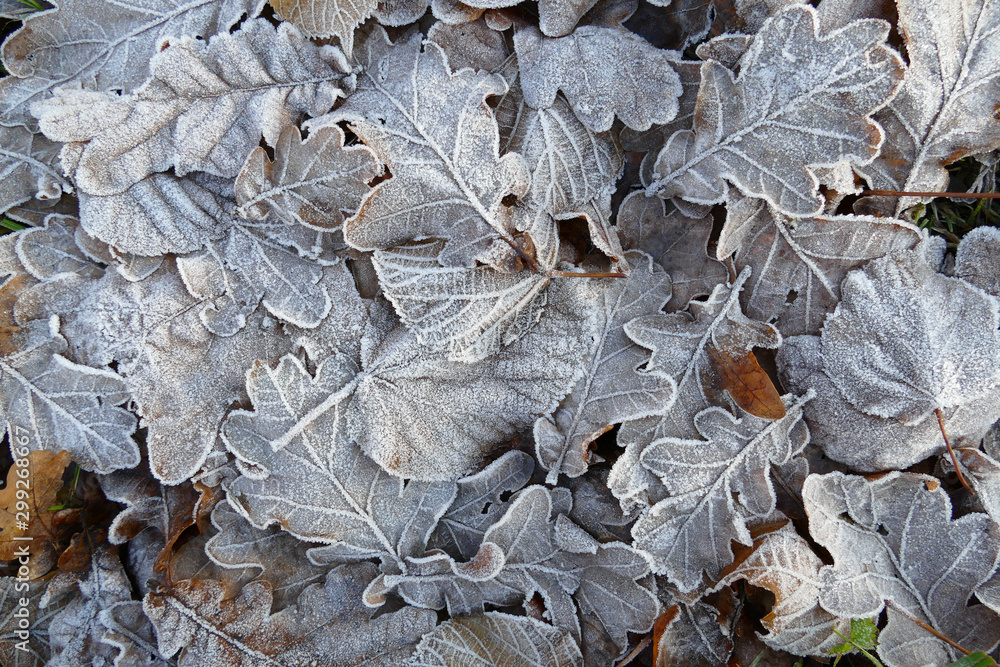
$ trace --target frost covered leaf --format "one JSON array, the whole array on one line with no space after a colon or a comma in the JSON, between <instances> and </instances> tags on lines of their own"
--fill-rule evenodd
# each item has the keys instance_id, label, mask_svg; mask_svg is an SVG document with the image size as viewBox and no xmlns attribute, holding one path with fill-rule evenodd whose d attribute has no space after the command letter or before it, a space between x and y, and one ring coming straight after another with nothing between
<instances>
[{"instance_id":1,"label":"frost covered leaf","mask_svg":"<svg viewBox=\"0 0 1000 667\"><path fill-rule=\"evenodd\" d=\"M46 217L44 227L24 229L18 236L16 247L17 256L27 272L37 279L43 280L59 273L74 272L86 277L97 278L103 273L103 269L94 263L76 243L75 236L77 221L72 217L55 214Z\"/></svg>"},{"instance_id":2,"label":"frost covered leaf","mask_svg":"<svg viewBox=\"0 0 1000 667\"><path fill-rule=\"evenodd\" d=\"M969 650L992 651L1000 637L1000 617L984 606L967 606L975 588L991 576L996 567L999 529L985 514L972 513L952 521L952 505L945 490L934 477L894 472L875 480L835 473L807 477L802 494L810 522L810 534L833 555L834 563L819 570L822 583L820 598L823 608L842 618L871 618L887 607L888 625L880 632L878 654L887 665L946 664L959 658L957 651L908 619L898 609L902 608Z\"/></svg>"},{"instance_id":3,"label":"frost covered leaf","mask_svg":"<svg viewBox=\"0 0 1000 667\"><path fill-rule=\"evenodd\" d=\"M522 337L540 318L547 299L545 289L550 281L546 275L528 269L506 274L484 264L471 269L443 266L439 260L446 243L442 241L432 241L384 250L376 250L372 259L385 295L391 301L404 324L414 332L419 342L430 349L445 351L451 360L467 362L478 362Z\"/></svg>"},{"instance_id":4,"label":"frost covered leaf","mask_svg":"<svg viewBox=\"0 0 1000 667\"><path fill-rule=\"evenodd\" d=\"M944 451L945 445L937 420L932 418L916 424L906 424L895 418L882 418L862 412L848 402L823 370L822 349L818 335L787 338L777 356L780 378L786 388L799 394L813 389L818 396L805 407L804 415L811 432L811 441L822 448L827 457L863 472L875 472L892 469L905 469L934 454ZM975 446L994 422L1000 418L1000 407L994 391L953 409L941 410L945 428L953 446Z\"/></svg>"},{"instance_id":5,"label":"frost covered leaf","mask_svg":"<svg viewBox=\"0 0 1000 667\"><path fill-rule=\"evenodd\" d=\"M79 193L81 226L87 233L121 252L149 257L170 253L183 253L199 250L207 241L220 238L232 223L232 181L200 173L181 178L169 173L156 173L139 181L118 195L93 196L83 192Z\"/></svg>"},{"instance_id":6,"label":"frost covered leaf","mask_svg":"<svg viewBox=\"0 0 1000 667\"><path fill-rule=\"evenodd\" d=\"M77 82L90 89L104 90L116 88L127 92L139 87L148 77L148 62L155 52L155 46L162 38L215 34L226 31L240 20L242 15L257 16L264 0L147 0L111 7L101 0L63 0L56 11L40 13L29 18L21 29L4 42L3 49L4 65L11 74L0 86L0 110L5 122L32 123L27 107L33 102L44 99L57 86Z\"/></svg>"},{"instance_id":7,"label":"frost covered leaf","mask_svg":"<svg viewBox=\"0 0 1000 667\"><path fill-rule=\"evenodd\" d=\"M73 173L79 190L98 197L120 194L149 175L173 168L178 176L197 170L225 177L236 177L252 149L258 145L262 133L268 143L274 146L282 129L305 113L314 117L327 111L341 93L338 85L348 67L340 51L311 45L291 24L283 23L276 29L264 18L245 22L239 31L214 35L208 42L181 37L156 54L150 62L151 79L132 95L118 96L61 87L52 99L31 105L47 137L62 142L85 142Z\"/></svg>"},{"instance_id":8,"label":"frost covered leaf","mask_svg":"<svg viewBox=\"0 0 1000 667\"><path fill-rule=\"evenodd\" d=\"M623 423L617 441L627 449L616 463L609 482L616 496L624 502L650 506L660 498L654 498L656 482L639 463L639 456L644 448L653 441L667 436L686 439L700 437L693 423L696 414L723 399L713 367L712 350L723 351L734 357L744 356L755 347L774 348L780 346L781 335L770 325L748 319L740 311L739 294L750 273L745 270L732 286L718 285L706 302L691 302L690 313L649 315L627 323L624 330L634 342L653 351L647 372L662 372L673 378L677 386L677 399L662 414Z\"/></svg>"},{"instance_id":9,"label":"frost covered leaf","mask_svg":"<svg viewBox=\"0 0 1000 667\"><path fill-rule=\"evenodd\" d=\"M677 392L673 379L664 373L639 371L639 367L649 361L649 352L626 336L623 326L633 319L659 312L671 295L670 277L646 254L634 252L626 256L632 268L627 279L607 281L600 293L599 300L590 307L599 317L596 347L584 367L583 376L555 412L536 421L534 427L536 455L542 467L549 471L546 482L555 485L560 474L577 477L585 473L590 459L589 446L599 436L617 423L659 413L672 403Z\"/></svg>"},{"instance_id":10,"label":"frost covered leaf","mask_svg":"<svg viewBox=\"0 0 1000 667\"><path fill-rule=\"evenodd\" d=\"M476 474L457 480L458 489L456 497L440 520L437 528L431 536L430 547L443 549L453 556L466 560L473 558L482 542L485 531L503 516L508 504L501 500L502 494L518 491L528 482L534 469L534 461L529 454L515 450L505 454Z\"/></svg>"},{"instance_id":11,"label":"frost covered leaf","mask_svg":"<svg viewBox=\"0 0 1000 667\"><path fill-rule=\"evenodd\" d=\"M73 363L61 354L67 350L67 341L55 331L56 322L37 321L24 328L17 351L0 360L0 401L11 444L31 450L69 451L74 461L86 469L102 473L138 465L140 453L131 437L137 425L133 415L119 406L130 397L126 382L114 372Z\"/></svg>"},{"instance_id":12,"label":"frost covered leaf","mask_svg":"<svg viewBox=\"0 0 1000 667\"><path fill-rule=\"evenodd\" d=\"M453 479L471 471L494 446L529 428L538 416L550 412L572 387L592 340L592 317L577 310L592 300L596 287L584 280L555 281L548 293L547 313L523 338L482 361L471 364L447 361L442 354L431 354L401 325L386 333L373 326L362 341L364 373L359 376L347 421L351 433L371 457L393 474L420 479Z\"/></svg>"},{"instance_id":13,"label":"frost covered leaf","mask_svg":"<svg viewBox=\"0 0 1000 667\"><path fill-rule=\"evenodd\" d=\"M38 606L45 607L51 600L67 595L71 596L69 601L50 621L49 628L52 656L46 667L74 667L91 664L106 664L114 653L111 646L101 641L107 629L99 620L100 612L116 604L131 599L131 585L119 558L116 547L104 544L95 547L89 566L84 573L59 572L51 581ZM92 541L97 536L91 535Z\"/></svg>"},{"instance_id":14,"label":"frost covered leaf","mask_svg":"<svg viewBox=\"0 0 1000 667\"><path fill-rule=\"evenodd\" d=\"M730 541L748 545L753 543L745 521L752 517L764 517L775 509L776 500L770 474L772 465L786 464L808 444L808 431L801 421L802 407L811 395L798 399L785 396L787 415L773 422L744 413L739 419L719 407L708 408L695 416L695 426L703 440L669 437L653 442L640 456L641 464L659 478L669 496L655 505L637 521L632 530L636 546L652 554L654 571L666 575L685 592L695 591L703 583L703 570L713 582L733 559Z\"/></svg>"},{"instance_id":15,"label":"frost covered leaf","mask_svg":"<svg viewBox=\"0 0 1000 667\"><path fill-rule=\"evenodd\" d=\"M693 131L675 132L658 156L652 191L663 197L681 196L694 203L711 204L723 201L730 181L746 195L763 198L779 211L795 216L820 213L824 200L818 193L818 183L808 166L830 166L846 161L856 164L871 162L883 142L883 134L870 117L896 91L902 71L901 59L884 44L890 25L880 20L861 20L824 35L819 36L814 9L796 4L766 22L741 60L738 77L718 62L709 61L702 66L702 80Z\"/></svg>"},{"instance_id":16,"label":"frost covered leaf","mask_svg":"<svg viewBox=\"0 0 1000 667\"><path fill-rule=\"evenodd\" d=\"M486 531L478 553L468 563L458 563L445 554L433 554L421 559L410 559L406 575L386 577L387 584L397 589L410 604L439 609L447 607L452 616L480 612L485 604L507 605L521 603L537 592L541 595L551 622L579 639L581 632L574 598L583 616L601 624L621 652L628 647L627 632L645 632L651 627L658 610L655 594L636 582L650 571L646 559L629 546L616 542L600 544L563 515L553 516L553 496L545 487L532 486L521 492L508 508L504 517Z\"/></svg>"},{"instance_id":17,"label":"frost covered leaf","mask_svg":"<svg viewBox=\"0 0 1000 667\"><path fill-rule=\"evenodd\" d=\"M956 6L946 0L919 1L898 0L899 30L903 36L910 65L901 93L875 117L893 140L887 143L876 162L858 169L874 189L936 192L947 189L949 177L945 166L965 156L987 152L1000 146L1000 121L995 117L997 88L1000 69L1000 6L988 0L972 0ZM880 213L896 215L920 200L913 198L887 199L880 198L859 204Z\"/></svg>"},{"instance_id":18,"label":"frost covered leaf","mask_svg":"<svg viewBox=\"0 0 1000 667\"><path fill-rule=\"evenodd\" d=\"M643 192L633 192L622 202L617 217L617 229L623 249L637 249L647 253L671 275L672 297L665 308L671 312L683 310L692 298L711 294L716 285L726 282L728 275L725 266L708 256L707 247L714 223L709 215L694 220L687 217L677 209L658 198L645 196Z\"/></svg>"},{"instance_id":19,"label":"frost covered leaf","mask_svg":"<svg viewBox=\"0 0 1000 667\"><path fill-rule=\"evenodd\" d=\"M720 611L711 605L698 601L691 605L680 603L673 605L658 618L654 627L654 667L709 667L727 663L733 644L726 629L719 622Z\"/></svg>"},{"instance_id":20,"label":"frost covered leaf","mask_svg":"<svg viewBox=\"0 0 1000 667\"><path fill-rule=\"evenodd\" d=\"M955 276L987 292L996 297L1000 297L1000 230L993 227L983 226L972 230L962 238L955 256Z\"/></svg>"},{"instance_id":21,"label":"frost covered leaf","mask_svg":"<svg viewBox=\"0 0 1000 667\"><path fill-rule=\"evenodd\" d=\"M422 639L417 646L415 654L407 664L413 667L492 667L499 664L514 664L525 667L578 667L583 665L583 656L572 635L548 624L525 616L514 616L497 612L489 612L483 615L450 620L440 625Z\"/></svg>"},{"instance_id":22,"label":"frost covered leaf","mask_svg":"<svg viewBox=\"0 0 1000 667\"><path fill-rule=\"evenodd\" d=\"M223 338L210 334L198 319L201 302L188 295L173 263L167 262L151 276L139 282L129 282L117 272L107 272L99 282L63 282L59 291L40 300L74 301L76 305L60 308L65 333L75 354L92 363L105 364L116 360L146 429L151 471L160 480L174 485L192 476L215 443L221 419L234 401L245 400L245 370L254 359L273 361L290 350L291 342L278 330L277 323L258 312L248 318L247 326L234 336Z\"/></svg>"},{"instance_id":23,"label":"frost covered leaf","mask_svg":"<svg viewBox=\"0 0 1000 667\"><path fill-rule=\"evenodd\" d=\"M153 573L158 575L163 572L172 554L175 544L183 532L196 523L199 499L199 495L190 484L164 486L151 477L145 469L115 471L101 479L101 487L106 499L127 505L125 509L118 513L108 530L108 542L117 545L133 540L141 533L148 530L149 534L143 538L146 544L155 544L159 551L152 565ZM139 580L138 584L144 591L149 582ZM139 541L132 548L138 548Z\"/></svg>"},{"instance_id":24,"label":"frost covered leaf","mask_svg":"<svg viewBox=\"0 0 1000 667\"><path fill-rule=\"evenodd\" d=\"M60 611L62 604L51 604L44 609L39 609L39 602L48 583L46 579L24 582L18 582L14 576L0 578L0 661L7 667L44 667L48 662L51 652L48 628L53 616ZM22 598L28 600L29 620L27 628L22 628L16 613L25 607L19 603ZM25 651L17 647L23 642L27 642L22 645ZM23 631L24 635L16 634Z\"/></svg>"},{"instance_id":25,"label":"frost covered leaf","mask_svg":"<svg viewBox=\"0 0 1000 667\"><path fill-rule=\"evenodd\" d=\"M355 29L375 12L378 3L374 0L272 0L270 4L281 18L292 23L309 37L323 39L336 36L348 58L352 57Z\"/></svg>"},{"instance_id":26,"label":"frost covered leaf","mask_svg":"<svg viewBox=\"0 0 1000 667\"><path fill-rule=\"evenodd\" d=\"M205 546L205 553L214 563L228 569L255 568L260 571L255 580L268 582L271 586L274 607L281 610L295 601L304 588L313 583L322 583L329 568L312 564L308 557L308 551L317 544L303 541L276 526L259 529L244 518L227 502L220 502L213 510L211 517L212 523L219 531L210 538Z\"/></svg>"},{"instance_id":27,"label":"frost covered leaf","mask_svg":"<svg viewBox=\"0 0 1000 667\"><path fill-rule=\"evenodd\" d=\"M274 316L303 328L315 328L329 313L333 304L321 281L324 273L322 265L302 257L293 249L286 246L281 236L290 223L233 224L224 240L209 243L205 251L177 260L180 273L188 290L195 297L209 302L199 315L208 330L218 335L231 336L245 325L246 316L254 312L259 302Z\"/></svg>"},{"instance_id":28,"label":"frost covered leaf","mask_svg":"<svg viewBox=\"0 0 1000 667\"><path fill-rule=\"evenodd\" d=\"M155 632L152 625L143 612L141 600L129 600L113 604L99 613L99 620L106 629L101 641L119 650L114 662L115 667L169 667L169 663L160 656L157 650Z\"/></svg>"},{"instance_id":29,"label":"frost covered leaf","mask_svg":"<svg viewBox=\"0 0 1000 667\"><path fill-rule=\"evenodd\" d=\"M406 556L421 554L431 531L456 495L454 482L409 482L391 476L366 457L348 436L344 421L358 369L352 360L336 354L321 362L313 378L294 356L284 356L275 369L257 363L247 374L247 389L256 411L235 411L223 423L223 439L243 463L243 475L229 486L230 501L260 529L276 522L299 538L334 545L326 550L327 557L354 560L379 556L397 566Z\"/></svg>"},{"instance_id":30,"label":"frost covered leaf","mask_svg":"<svg viewBox=\"0 0 1000 667\"><path fill-rule=\"evenodd\" d=\"M320 127L303 142L297 126L291 124L281 132L274 150L274 161L269 160L266 151L259 146L252 151L235 182L236 196L240 215L261 221L270 211L286 222L302 224L323 231L339 229L344 220L358 212L362 198L369 192L368 182L382 174L383 169L371 151L363 146L344 147L344 133L338 126Z\"/></svg>"},{"instance_id":31,"label":"frost covered leaf","mask_svg":"<svg viewBox=\"0 0 1000 667\"><path fill-rule=\"evenodd\" d=\"M848 622L835 616L819 606L820 572L823 562L812 550L807 541L797 534L790 523L777 530L769 532L754 540L753 549L744 555L717 585L716 590L742 579L751 585L770 590L775 596L774 606L761 622L769 633L760 637L769 647L798 655L826 656L833 647L843 641L833 630L849 635Z\"/></svg>"},{"instance_id":32,"label":"frost covered leaf","mask_svg":"<svg viewBox=\"0 0 1000 667\"><path fill-rule=\"evenodd\" d=\"M786 336L818 333L825 318L840 300L840 286L849 271L895 250L911 248L921 239L918 228L899 220L866 216L819 216L800 219L791 219L771 209L763 200L746 198L731 192L728 203L727 221L719 239L717 257L724 258L731 256L738 271L749 265L754 269L743 297L747 314L755 319L772 322Z\"/></svg>"},{"instance_id":33,"label":"frost covered leaf","mask_svg":"<svg viewBox=\"0 0 1000 667\"><path fill-rule=\"evenodd\" d=\"M358 60L366 70L357 82L357 90L330 115L316 121L317 126L348 119L352 129L388 167L393 177L377 185L364 202L358 216L344 225L345 240L362 250L383 249L432 236L448 240L441 258L444 266L469 265L499 237L511 238L509 215L501 200L508 195L522 196L529 183L524 161L517 153L499 157L499 137L496 122L484 98L506 92L508 86L500 76L464 69L452 74L442 49L430 41L422 51L419 33L391 46L383 29L377 28L359 48Z\"/></svg>"},{"instance_id":34,"label":"frost covered leaf","mask_svg":"<svg viewBox=\"0 0 1000 667\"><path fill-rule=\"evenodd\" d=\"M29 15L36 12L51 8L50 4L46 2L26 2L23 0L0 0L0 16L16 20L23 20Z\"/></svg>"},{"instance_id":35,"label":"frost covered leaf","mask_svg":"<svg viewBox=\"0 0 1000 667\"><path fill-rule=\"evenodd\" d=\"M986 512L994 522L1000 523L1000 467L1000 463L986 453L972 448L962 448L954 450L963 474L975 491L975 499L976 505ZM941 458L941 465L946 472L955 471L950 458Z\"/></svg>"},{"instance_id":36,"label":"frost covered leaf","mask_svg":"<svg viewBox=\"0 0 1000 667\"><path fill-rule=\"evenodd\" d=\"M228 596L223 582L211 580L185 580L162 592L147 595L142 606L156 627L160 654L171 657L183 648L177 662L180 667L211 664L223 667L246 665L329 666L348 664L397 665L412 651L412 644L424 634L433 630L436 620L434 612L408 608L373 619L360 600L362 592L375 573L373 564L345 565L330 572L324 584L314 584L303 591L295 605L271 615L272 592L269 584L251 581L235 598Z\"/></svg>"},{"instance_id":37,"label":"frost covered leaf","mask_svg":"<svg viewBox=\"0 0 1000 667\"><path fill-rule=\"evenodd\" d=\"M653 123L664 124L673 119L678 111L677 99L682 91L678 75L670 65L676 53L655 48L640 37L624 29L582 25L567 37L549 38L531 26L515 33L515 46L521 70L520 74L526 102L533 108L542 109L552 106L558 90L562 90L579 119L592 131L601 132L609 130L616 116L632 129L646 131Z\"/></svg>"},{"instance_id":38,"label":"frost covered leaf","mask_svg":"<svg viewBox=\"0 0 1000 667\"><path fill-rule=\"evenodd\" d=\"M927 260L927 247L911 251L896 251L849 274L842 285L842 300L833 316L827 320L821 335L824 370L848 401L862 411L875 416L900 419L909 424L921 422L938 409L955 408L993 392L1000 381L1000 317L997 300L961 280L938 274ZM954 339L956 331L962 331L961 346Z\"/></svg>"},{"instance_id":39,"label":"frost covered leaf","mask_svg":"<svg viewBox=\"0 0 1000 667\"><path fill-rule=\"evenodd\" d=\"M23 554L25 541L18 540L27 536L35 562L31 558L27 564L38 567L47 561L42 552L54 561L54 546L50 544L56 534L53 514L47 511L55 502L56 495L63 485L62 480L63 472L70 462L69 452L30 451L24 458L16 451L20 448L15 440L11 440L12 453L18 453L16 460L27 462L27 466L12 465L7 472L6 484L0 491L0 561L12 561ZM22 518L19 514L28 514L29 520L27 530L19 527ZM17 473L27 469L26 478ZM27 506L25 511L18 510L19 506ZM24 489L25 478L30 488ZM33 571L34 576L45 573ZM16 484L18 479L22 480L21 485ZM27 498L22 497L27 490Z\"/></svg>"},{"instance_id":40,"label":"frost covered leaf","mask_svg":"<svg viewBox=\"0 0 1000 667\"><path fill-rule=\"evenodd\" d=\"M0 212L35 198L45 201L59 199L63 191L69 192L73 188L63 176L58 166L58 147L42 135L34 133L21 126L8 127L0 125L0 178L5 183L0 195Z\"/></svg>"}]
</instances>

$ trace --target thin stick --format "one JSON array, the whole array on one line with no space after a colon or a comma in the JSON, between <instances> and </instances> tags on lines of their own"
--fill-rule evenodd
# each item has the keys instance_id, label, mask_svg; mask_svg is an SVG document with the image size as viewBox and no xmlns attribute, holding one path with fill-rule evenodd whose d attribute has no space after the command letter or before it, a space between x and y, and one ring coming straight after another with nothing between
<instances>
[{"instance_id":1,"label":"thin stick","mask_svg":"<svg viewBox=\"0 0 1000 667\"><path fill-rule=\"evenodd\" d=\"M962 472L946 431L940 409L936 407L935 412L939 425L940 429L957 475L962 485L968 490L971 495L975 495L975 492L966 480Z\"/></svg>"},{"instance_id":2,"label":"thin stick","mask_svg":"<svg viewBox=\"0 0 1000 667\"><path fill-rule=\"evenodd\" d=\"M899 197L903 196L922 197L947 197L977 199L1000 199L1000 193L969 193L935 192L899 191L887 190L865 190L860 194L870 196L888 196Z\"/></svg>"},{"instance_id":3,"label":"thin stick","mask_svg":"<svg viewBox=\"0 0 1000 667\"><path fill-rule=\"evenodd\" d=\"M972 652L947 637L928 624L894 602L894 601L887 599L886 603L893 606L899 612L913 622L939 639L945 642L957 650L969 656Z\"/></svg>"},{"instance_id":4,"label":"thin stick","mask_svg":"<svg viewBox=\"0 0 1000 667\"><path fill-rule=\"evenodd\" d=\"M646 648L652 643L652 635L648 634L638 644L622 661L618 663L617 667L624 667L630 663Z\"/></svg>"},{"instance_id":5,"label":"thin stick","mask_svg":"<svg viewBox=\"0 0 1000 667\"><path fill-rule=\"evenodd\" d=\"M595 272L574 272L554 270L549 272L549 275L553 277L580 278L623 278L628 277L623 272L611 272L607 273Z\"/></svg>"}]
</instances>

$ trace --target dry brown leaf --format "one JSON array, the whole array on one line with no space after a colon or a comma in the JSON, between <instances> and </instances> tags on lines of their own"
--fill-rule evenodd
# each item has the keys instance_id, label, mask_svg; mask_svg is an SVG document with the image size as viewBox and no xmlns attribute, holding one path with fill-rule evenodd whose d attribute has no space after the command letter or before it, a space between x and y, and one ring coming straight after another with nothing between
<instances>
[{"instance_id":1,"label":"dry brown leaf","mask_svg":"<svg viewBox=\"0 0 1000 667\"><path fill-rule=\"evenodd\" d=\"M63 487L62 476L71 459L67 451L56 453L42 450L30 451L27 457L15 459L15 463L8 471L6 486L0 491L0 560L13 560L21 555L20 547L25 544L31 544L32 566L36 563L42 568L45 558L39 558L40 550L52 551L51 541L57 532L53 524L53 514L47 510L54 504L56 493ZM25 537L33 538L30 542L16 539ZM46 572L36 571L32 575L39 576Z\"/></svg>"},{"instance_id":2,"label":"dry brown leaf","mask_svg":"<svg viewBox=\"0 0 1000 667\"><path fill-rule=\"evenodd\" d=\"M708 352L713 368L720 384L721 389L728 390L732 398L741 408L754 415L766 419L779 419L785 416L786 412L779 393L768 375L760 366L753 352L749 351L744 354L734 355L722 348L709 348Z\"/></svg>"}]
</instances>

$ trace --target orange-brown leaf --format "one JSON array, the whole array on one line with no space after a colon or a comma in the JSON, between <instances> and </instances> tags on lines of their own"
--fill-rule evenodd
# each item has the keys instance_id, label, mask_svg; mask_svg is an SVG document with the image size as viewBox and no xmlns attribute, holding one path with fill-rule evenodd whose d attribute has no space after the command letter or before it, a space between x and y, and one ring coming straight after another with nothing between
<instances>
[{"instance_id":1,"label":"orange-brown leaf","mask_svg":"<svg viewBox=\"0 0 1000 667\"><path fill-rule=\"evenodd\" d=\"M62 477L65 469L70 464L70 454L65 451L54 453L42 449L28 453L28 467L10 466L5 487L0 492L0 560L11 560L17 557L16 547L30 543L33 558L42 549L49 549L58 532L53 525L54 513L47 510L55 501L56 495L63 485ZM32 537L32 542L13 539L16 537ZM23 477L18 474L22 470L28 470L27 476ZM25 503L21 507L27 509L19 510L18 502ZM39 576L45 572L34 572ZM19 499L18 491L22 492Z\"/></svg>"},{"instance_id":2,"label":"orange-brown leaf","mask_svg":"<svg viewBox=\"0 0 1000 667\"><path fill-rule=\"evenodd\" d=\"M722 389L728 390L734 401L743 409L755 416L766 419L779 419L785 417L786 411L780 396L769 376L760 366L752 351L737 357L721 349L711 348L709 352L713 368L719 379Z\"/></svg>"}]
</instances>

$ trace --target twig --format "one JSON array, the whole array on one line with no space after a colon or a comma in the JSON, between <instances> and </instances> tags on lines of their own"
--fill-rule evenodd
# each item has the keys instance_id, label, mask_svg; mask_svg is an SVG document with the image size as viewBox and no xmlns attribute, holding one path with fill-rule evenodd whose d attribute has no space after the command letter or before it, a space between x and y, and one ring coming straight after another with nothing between
<instances>
[{"instance_id":1,"label":"twig","mask_svg":"<svg viewBox=\"0 0 1000 667\"><path fill-rule=\"evenodd\" d=\"M946 431L942 415L940 409L936 407L935 413L943 437L957 475L962 485L968 490L971 495L975 495L975 491L966 480L962 472Z\"/></svg>"},{"instance_id":2,"label":"twig","mask_svg":"<svg viewBox=\"0 0 1000 667\"><path fill-rule=\"evenodd\" d=\"M554 270L549 273L552 277L581 278L623 278L627 277L625 273L619 272L572 272L566 271Z\"/></svg>"},{"instance_id":3,"label":"twig","mask_svg":"<svg viewBox=\"0 0 1000 667\"><path fill-rule=\"evenodd\" d=\"M928 624L911 613L890 599L886 599L886 603L892 606L900 613L916 624L936 637L966 655L973 653L947 637Z\"/></svg>"},{"instance_id":4,"label":"twig","mask_svg":"<svg viewBox=\"0 0 1000 667\"><path fill-rule=\"evenodd\" d=\"M617 667L624 667L630 663L646 648L652 643L652 635L648 634L638 644L622 661L618 663Z\"/></svg>"},{"instance_id":5,"label":"twig","mask_svg":"<svg viewBox=\"0 0 1000 667\"><path fill-rule=\"evenodd\" d=\"M970 193L936 192L901 191L887 190L864 190L860 194L866 196L885 196L900 197L904 196L919 197L946 197L957 198L980 199L1000 199L1000 193Z\"/></svg>"}]
</instances>

